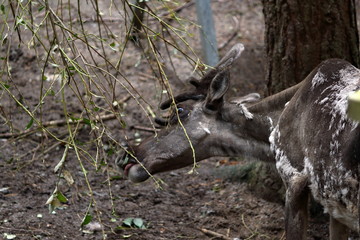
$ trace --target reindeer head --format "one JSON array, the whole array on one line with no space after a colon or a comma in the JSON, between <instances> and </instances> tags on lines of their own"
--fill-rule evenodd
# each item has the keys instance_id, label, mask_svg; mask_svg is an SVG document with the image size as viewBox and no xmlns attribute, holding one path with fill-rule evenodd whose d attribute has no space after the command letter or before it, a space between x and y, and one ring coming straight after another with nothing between
<instances>
[{"instance_id":1,"label":"reindeer head","mask_svg":"<svg viewBox=\"0 0 360 240\"><path fill-rule=\"evenodd\" d=\"M214 156L228 156L235 152L242 151L249 145L249 141L243 139L243 135L234 133L251 115L246 115L246 108L242 107L241 103L257 99L259 95L253 94L239 100L235 103L230 103L224 100L224 96L229 87L229 68L240 55L244 48L242 44L237 44L229 51L223 59L200 80L191 80L191 84L195 86L195 90L191 92L187 92L174 97L176 105L176 109L172 116L166 120L157 118L156 122L166 127L159 132L156 138L152 137L148 138L138 146L130 148L128 153L117 160L117 164L123 169L125 174L134 182L140 182L145 180L152 174L181 168L192 164L195 158L197 161ZM172 99L163 103L160 108L164 109L169 108L173 101ZM234 125L233 115L237 116L237 124Z\"/></svg>"}]
</instances>

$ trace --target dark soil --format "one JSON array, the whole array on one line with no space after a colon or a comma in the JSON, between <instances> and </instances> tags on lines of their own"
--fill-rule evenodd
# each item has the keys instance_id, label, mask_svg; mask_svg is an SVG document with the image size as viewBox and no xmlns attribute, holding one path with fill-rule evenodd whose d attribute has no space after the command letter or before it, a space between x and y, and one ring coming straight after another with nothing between
<instances>
[{"instance_id":1,"label":"dark soil","mask_svg":"<svg viewBox=\"0 0 360 240\"><path fill-rule=\"evenodd\" d=\"M71 185L63 175L59 177L54 168L63 156L65 146L49 137L45 137L38 133L9 137L4 135L12 132L5 120L10 118L15 129L24 129L31 119L5 93L1 93L0 100L1 119L0 124L0 151L0 239L48 239L221 239L205 232L206 230L215 232L233 239L284 239L284 216L282 203L266 201L248 189L248 185L240 181L224 177L218 169L227 168L228 159L212 159L201 162L197 174L188 174L189 168L160 174L156 176L163 181L160 188L151 179L141 184L134 184L122 177L114 164L115 155L121 154L120 148L107 138L103 140L104 148L115 147L116 153L107 158L105 166L96 170L91 162L84 160L82 163L87 170L87 181L74 150L70 149L64 170L71 175L75 182ZM212 1L219 45L225 43L234 32L239 32L219 54L223 55L234 43L242 41L246 47L245 52L232 71L232 85L230 95L234 96L256 91L263 94L265 90L264 73L263 22L260 1L246 0L242 1ZM26 100L30 108L38 103L39 79L41 75L41 68L38 64L35 54L24 46L19 47L13 43L10 60L12 77L22 95L14 96ZM132 98L124 106L127 126L124 131L115 120L107 120L107 128L118 142L123 143L126 135L131 143L140 138L143 139L151 134L132 127L136 126L150 127L146 116ZM138 52L135 47L129 46L128 56L125 57L124 70L130 79L138 79L137 89L145 98L152 99L154 106L159 105L159 99L154 97L154 80L144 78L144 74L151 76L152 72L146 67L146 61L142 59L140 65L135 64L138 60L134 53ZM310 219L309 239L328 239L327 219L323 217ZM63 119L63 114L59 103L55 99L44 107L44 117L46 121ZM97 154L95 143L89 140L92 133L88 126L79 127L78 142L83 142L93 156ZM68 201L52 212L46 203L56 187L65 195ZM139 218L144 221L146 229L129 228L123 225L123 221L128 218ZM69 93L66 97L69 109L75 113L80 113L74 94ZM189 77L192 69L187 66L182 67L180 62L178 75L182 81ZM195 19L195 10L193 6L183 10L179 16ZM93 219L90 224L81 227L82 221L88 210ZM60 136L67 131L65 126L59 126L52 130ZM196 51L201 52L196 36L191 44ZM126 95L120 87L116 93L117 99L123 99ZM239 22L238 29L234 29L233 16L236 16ZM246 161L236 163L242 166ZM87 159L85 155L80 159Z\"/></svg>"}]
</instances>

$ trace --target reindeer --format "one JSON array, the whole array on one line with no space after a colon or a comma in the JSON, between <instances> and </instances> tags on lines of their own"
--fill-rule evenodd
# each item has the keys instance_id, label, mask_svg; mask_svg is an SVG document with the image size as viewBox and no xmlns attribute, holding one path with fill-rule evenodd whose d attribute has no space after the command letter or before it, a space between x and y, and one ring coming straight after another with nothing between
<instances>
[{"instance_id":1,"label":"reindeer","mask_svg":"<svg viewBox=\"0 0 360 240\"><path fill-rule=\"evenodd\" d=\"M330 240L347 239L348 229L359 231L359 195L358 169L360 158L360 126L348 118L346 112L348 94L360 88L360 70L342 59L332 59L324 61L317 67L300 83L275 95L259 100L257 93L233 100L226 100L224 96L229 87L229 68L240 55L244 48L242 44L236 44L222 60L199 81L195 80L190 81L196 90L181 94L163 103L160 108L167 109L174 102L176 106L174 115L166 120L158 118L157 123L168 126L161 130L156 138L149 138L138 146L130 149L129 153L117 159L117 163L132 182L143 182L152 174L177 169L193 164L194 158L198 161L214 156L241 156L246 155L267 162L276 164L277 169L286 187L285 216L286 239L306 239L308 212L308 203L310 194L319 202L330 215Z\"/></svg>"}]
</instances>

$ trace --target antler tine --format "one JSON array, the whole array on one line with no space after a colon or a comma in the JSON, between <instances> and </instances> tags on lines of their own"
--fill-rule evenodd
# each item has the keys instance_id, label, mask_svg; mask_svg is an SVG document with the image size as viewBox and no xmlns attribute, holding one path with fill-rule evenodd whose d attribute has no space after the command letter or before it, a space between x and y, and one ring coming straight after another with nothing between
<instances>
[{"instance_id":1,"label":"antler tine","mask_svg":"<svg viewBox=\"0 0 360 240\"><path fill-rule=\"evenodd\" d=\"M223 57L215 67L211 69L199 80L192 77L187 81L191 84L196 87L196 90L192 92L183 93L174 97L175 103L182 102L188 100L200 100L205 98L210 85L212 80L214 79L216 75L228 70L228 69L233 63L240 55L244 49L243 44L239 43L232 47L230 51ZM160 107L162 110L166 109L170 107L173 99L169 99L161 104Z\"/></svg>"},{"instance_id":2,"label":"antler tine","mask_svg":"<svg viewBox=\"0 0 360 240\"><path fill-rule=\"evenodd\" d=\"M215 67L210 69L201 79L202 80L195 80L195 82L192 80L189 81L196 87L196 92L206 95L211 82L216 75L228 70L230 67L234 62L241 54L244 50L244 45L240 43L234 45L227 53L219 62Z\"/></svg>"},{"instance_id":3,"label":"antler tine","mask_svg":"<svg viewBox=\"0 0 360 240\"><path fill-rule=\"evenodd\" d=\"M230 67L233 63L241 54L244 50L245 48L243 44L239 43L237 44L235 44L226 54L219 62L215 67L218 71L221 71L226 69Z\"/></svg>"}]
</instances>

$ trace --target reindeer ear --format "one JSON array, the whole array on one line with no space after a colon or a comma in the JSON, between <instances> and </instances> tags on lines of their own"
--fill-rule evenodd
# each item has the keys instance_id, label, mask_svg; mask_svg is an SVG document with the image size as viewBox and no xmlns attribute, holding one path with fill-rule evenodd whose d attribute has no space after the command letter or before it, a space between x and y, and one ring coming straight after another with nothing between
<instances>
[{"instance_id":1,"label":"reindeer ear","mask_svg":"<svg viewBox=\"0 0 360 240\"><path fill-rule=\"evenodd\" d=\"M219 62L215 67L218 71L222 71L230 67L236 59L240 56L244 49L244 45L240 43L239 43L235 45L229 50L229 51Z\"/></svg>"},{"instance_id":2,"label":"reindeer ear","mask_svg":"<svg viewBox=\"0 0 360 240\"><path fill-rule=\"evenodd\" d=\"M229 87L230 81L230 75L229 71L222 71L215 76L211 82L206 99L205 100L205 107L204 105L205 110L211 111L215 111L219 109L219 108L223 103L223 97L224 95L227 91Z\"/></svg>"}]
</instances>

